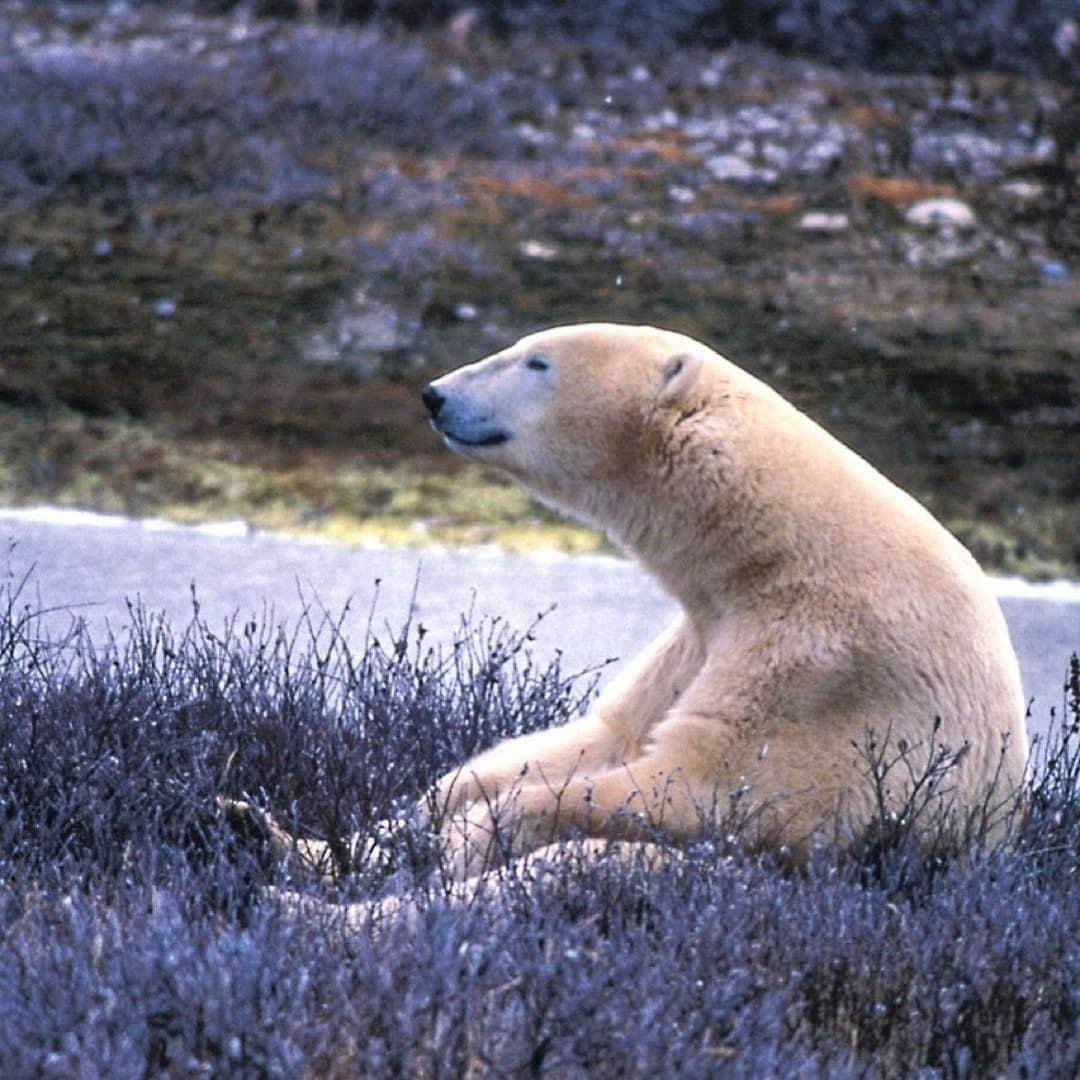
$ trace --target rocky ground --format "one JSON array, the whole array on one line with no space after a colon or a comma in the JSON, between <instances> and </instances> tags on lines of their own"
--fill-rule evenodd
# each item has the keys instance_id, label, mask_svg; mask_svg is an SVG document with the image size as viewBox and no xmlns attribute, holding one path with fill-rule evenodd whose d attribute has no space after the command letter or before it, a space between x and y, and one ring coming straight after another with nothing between
<instances>
[{"instance_id":1,"label":"rocky ground","mask_svg":"<svg viewBox=\"0 0 1080 1080\"><path fill-rule=\"evenodd\" d=\"M770 381L934 509L990 567L1036 575L1080 573L1080 370L1080 217L1076 196L1076 104L1062 84L987 73L945 79L843 71L747 48L649 58L540 40L493 41L469 26L410 35L141 9L0 3L0 497L193 518L243 517L257 525L397 540L481 540L590 549L601 541L545 515L504 482L450 460L425 429L415 390L429 376L550 323L597 318L661 323L704 339Z\"/></svg>"}]
</instances>

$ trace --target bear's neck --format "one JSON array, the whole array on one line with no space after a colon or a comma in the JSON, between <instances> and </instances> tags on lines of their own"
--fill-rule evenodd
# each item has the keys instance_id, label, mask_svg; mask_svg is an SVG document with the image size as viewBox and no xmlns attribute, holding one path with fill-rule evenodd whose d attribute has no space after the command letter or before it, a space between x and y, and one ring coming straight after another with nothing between
<instances>
[{"instance_id":1,"label":"bear's neck","mask_svg":"<svg viewBox=\"0 0 1080 1080\"><path fill-rule=\"evenodd\" d=\"M721 478L698 474L699 484L674 483L661 472L641 471L637 476L623 476L609 487L595 484L584 498L579 490L572 503L557 498L556 507L602 530L613 543L638 560L689 614L706 618L721 616L728 609L731 596L742 595L753 580L762 580L781 568L760 507L751 506L728 477Z\"/></svg>"},{"instance_id":2,"label":"bear's neck","mask_svg":"<svg viewBox=\"0 0 1080 1080\"><path fill-rule=\"evenodd\" d=\"M603 530L614 543L639 560L692 618L715 619L767 592L812 581L822 565L835 560L834 504L844 487L865 486L852 473L854 456L814 423L755 381L750 389L724 401L723 411L703 407L673 426L669 421L644 434L613 475L541 494L556 507ZM807 475L805 457L813 450L814 475Z\"/></svg>"},{"instance_id":3,"label":"bear's neck","mask_svg":"<svg viewBox=\"0 0 1080 1080\"><path fill-rule=\"evenodd\" d=\"M615 543L639 561L689 614L706 618L722 616L732 596L742 591L735 584L749 574L766 568L767 559L755 559L759 565L755 570L744 556L747 546L737 534L745 530L741 527L732 528L730 522L738 520L716 505L675 499L669 490L648 501L624 498L604 530Z\"/></svg>"}]
</instances>

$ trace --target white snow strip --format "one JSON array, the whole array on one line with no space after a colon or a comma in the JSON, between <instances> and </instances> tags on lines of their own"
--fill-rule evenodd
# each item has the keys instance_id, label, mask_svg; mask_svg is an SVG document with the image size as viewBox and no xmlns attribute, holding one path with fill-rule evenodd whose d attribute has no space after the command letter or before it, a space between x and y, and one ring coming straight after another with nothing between
<instances>
[{"instance_id":1,"label":"white snow strip","mask_svg":"<svg viewBox=\"0 0 1080 1080\"><path fill-rule=\"evenodd\" d=\"M26 508L0 508L0 520L81 528L119 528L131 524L131 520L119 515L111 515L53 506L42 506Z\"/></svg>"},{"instance_id":2,"label":"white snow strip","mask_svg":"<svg viewBox=\"0 0 1080 1080\"><path fill-rule=\"evenodd\" d=\"M253 531L246 521L240 520L227 520L190 525L184 525L159 518L135 519L135 524L148 531L157 532L191 532L219 538L243 538L249 536Z\"/></svg>"},{"instance_id":3,"label":"white snow strip","mask_svg":"<svg viewBox=\"0 0 1080 1080\"><path fill-rule=\"evenodd\" d=\"M1062 579L1046 582L1033 582L1015 576L1011 577L991 577L998 598L1018 598L1054 601L1065 603L1080 603L1080 582Z\"/></svg>"},{"instance_id":4,"label":"white snow strip","mask_svg":"<svg viewBox=\"0 0 1080 1080\"><path fill-rule=\"evenodd\" d=\"M185 532L224 538L239 538L248 536L252 531L248 524L241 520L229 520L190 525L178 523L159 518L131 518L117 514L108 514L54 506L40 506L23 508L0 507L0 522L39 524L81 529L98 528L102 529L139 528L153 532Z\"/></svg>"}]
</instances>

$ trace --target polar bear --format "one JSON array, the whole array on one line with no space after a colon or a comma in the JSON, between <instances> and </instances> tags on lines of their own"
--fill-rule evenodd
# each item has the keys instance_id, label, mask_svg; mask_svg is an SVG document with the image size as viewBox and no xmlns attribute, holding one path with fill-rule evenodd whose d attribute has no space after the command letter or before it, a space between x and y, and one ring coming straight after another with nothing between
<instances>
[{"instance_id":1,"label":"polar bear","mask_svg":"<svg viewBox=\"0 0 1080 1080\"><path fill-rule=\"evenodd\" d=\"M899 803L905 777L919 774L935 736L958 753L946 790L955 810L1004 806L1023 778L1028 752L1020 674L1005 622L988 582L973 558L921 505L760 380L690 337L646 326L587 324L548 329L434 381L422 391L432 424L450 450L510 474L542 501L601 530L652 573L682 608L678 618L602 693L589 713L562 726L505 741L445 776L435 788L434 810L464 878L505 858L574 836L644 839L658 831L677 842L693 838L734 793L751 812L758 840L804 854L817 836L842 842L878 813L865 755L868 732L903 752L906 759L888 783Z\"/></svg>"},{"instance_id":2,"label":"polar bear","mask_svg":"<svg viewBox=\"0 0 1080 1080\"><path fill-rule=\"evenodd\" d=\"M691 840L737 804L748 839L804 857L816 838L843 845L884 810L868 777L867 740L871 732L896 764L885 785L897 808L924 774L936 739L950 746L955 762L939 792L953 810L987 820L1012 805L1029 757L1018 665L1000 608L976 561L922 506L761 381L692 338L645 326L586 324L546 330L431 382L422 392L431 423L451 450L511 474L544 502L600 528L653 574L681 607L680 615L603 691L588 714L561 726L505 741L444 776L418 808L444 839L452 871L464 884L511 856L535 857L575 836L591 851L608 841ZM325 863L325 843L291 840L263 814L259 824L275 851ZM230 812L243 818L250 808L233 803Z\"/></svg>"}]
</instances>

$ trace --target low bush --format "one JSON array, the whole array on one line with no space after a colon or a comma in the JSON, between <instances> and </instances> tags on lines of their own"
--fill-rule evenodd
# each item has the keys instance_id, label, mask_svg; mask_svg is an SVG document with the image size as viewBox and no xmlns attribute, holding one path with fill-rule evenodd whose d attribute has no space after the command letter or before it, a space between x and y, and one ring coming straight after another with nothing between
<instances>
[{"instance_id":1,"label":"low bush","mask_svg":"<svg viewBox=\"0 0 1080 1080\"><path fill-rule=\"evenodd\" d=\"M562 35L583 43L621 43L659 52L694 43L715 47L748 41L841 64L884 70L925 71L942 73L992 68L1067 78L1079 71L1080 45L1060 36L1063 24L1076 24L1076 6L1069 0L883 0L869 5L858 0L617 0L591 5L565 0L445 0L433 4L416 0L320 0L322 13L336 18L383 19L413 27L440 22L467 8L481 15L496 31ZM290 14L302 6L292 0L266 0L255 7L269 14Z\"/></svg>"},{"instance_id":2,"label":"low bush","mask_svg":"<svg viewBox=\"0 0 1080 1080\"><path fill-rule=\"evenodd\" d=\"M406 152L450 146L485 155L512 141L510 121L523 112L543 108L548 92L540 84L519 82L497 73L461 84L434 62L427 47L391 39L377 30L336 33L330 30L309 36L234 40L205 58L185 53L182 34L172 37L170 50L150 56L131 48L55 48L0 56L0 196L22 202L67 198L101 198L119 208L141 200L214 195L221 199L304 200L331 194L348 168L341 152L351 146L354 156L373 146Z\"/></svg>"},{"instance_id":3,"label":"low bush","mask_svg":"<svg viewBox=\"0 0 1080 1080\"><path fill-rule=\"evenodd\" d=\"M656 0L630 0L595 6L540 0L523 6L504 0L474 6L492 11L509 26L552 28L582 40L624 40L638 47L664 49L692 43L716 47L738 42L752 42L846 66L891 71L923 71L941 74L992 68L1065 77L1080 57L1067 57L1055 43L1055 32L1076 13L1069 0L1044 0L1024 5L1013 0L894 0L869 4L854 0L680 0L675 4Z\"/></svg>"},{"instance_id":4,"label":"low bush","mask_svg":"<svg viewBox=\"0 0 1080 1080\"><path fill-rule=\"evenodd\" d=\"M587 705L592 681L530 660L527 636L499 624L469 625L443 650L430 647L420 625L383 635L349 611L334 619L313 609L292 629L259 618L210 627L197 608L182 631L133 606L129 630L97 643L76 623L66 635L46 637L25 589L14 585L0 609L0 1074L25 1075L505 1075L910 1075L1075 1075L1080 1053L1077 1002L1080 953L1075 933L1080 906L1080 664L1072 660L1070 706L1024 797L1024 817L1007 848L921 854L898 818L880 822L875 843L845 858L823 850L800 872L740 850L738 837L718 836L654 871L612 860L583 864L569 857L539 881L511 875L467 905L449 903L437 888L421 891L417 916L349 930L335 917L336 903L420 880L429 867L407 852L390 883L373 862L335 885L309 887L320 906L301 919L261 891L278 873L246 858L210 810L217 796L253 798L298 832L329 837L360 831L417 796L438 773L500 737L563 720ZM869 762L889 764L886 743Z\"/></svg>"}]
</instances>

